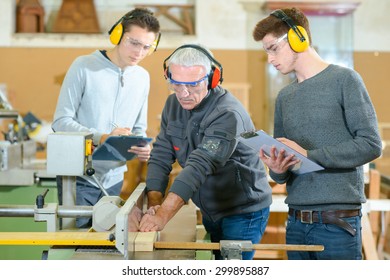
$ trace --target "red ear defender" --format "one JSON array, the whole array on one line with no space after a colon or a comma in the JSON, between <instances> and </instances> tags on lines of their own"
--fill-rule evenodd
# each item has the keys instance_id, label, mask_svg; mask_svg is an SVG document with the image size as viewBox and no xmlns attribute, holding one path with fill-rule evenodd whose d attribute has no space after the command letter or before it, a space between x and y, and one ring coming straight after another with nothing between
<instances>
[{"instance_id":1,"label":"red ear defender","mask_svg":"<svg viewBox=\"0 0 390 280\"><path fill-rule=\"evenodd\" d=\"M222 78L221 76L222 74L221 69L218 68L214 66L213 65L212 70L210 73L209 82L209 88L212 89L213 89L218 86L219 83L222 82Z\"/></svg>"}]
</instances>

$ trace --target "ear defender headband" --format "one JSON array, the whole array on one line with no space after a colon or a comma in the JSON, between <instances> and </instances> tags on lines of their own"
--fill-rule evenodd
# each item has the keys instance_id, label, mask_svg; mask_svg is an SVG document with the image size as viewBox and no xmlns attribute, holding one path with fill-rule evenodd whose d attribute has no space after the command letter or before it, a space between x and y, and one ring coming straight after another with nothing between
<instances>
[{"instance_id":1,"label":"ear defender headband","mask_svg":"<svg viewBox=\"0 0 390 280\"><path fill-rule=\"evenodd\" d=\"M163 63L164 75L165 79L167 79L171 77L171 73L169 71L169 67L167 67L167 61L171 58L173 54L177 52L178 50L186 48L192 48L197 50L204 54L204 55L208 57L211 62L211 69L208 75L208 90L213 89L218 86L218 84L223 82L223 69L221 64L211 56L209 52L205 49L197 45L189 44L185 45L183 45L178 48L170 55L165 59Z\"/></svg>"},{"instance_id":2,"label":"ear defender headband","mask_svg":"<svg viewBox=\"0 0 390 280\"><path fill-rule=\"evenodd\" d=\"M301 26L297 26L290 17L285 14L281 9L279 9L272 12L271 15L276 17L286 23L290 28L287 34L287 36L289 44L293 51L297 52L297 53L305 51L309 46L310 44L306 30Z\"/></svg>"},{"instance_id":3,"label":"ear defender headband","mask_svg":"<svg viewBox=\"0 0 390 280\"><path fill-rule=\"evenodd\" d=\"M123 36L124 32L123 27L123 23L122 25L123 20L128 20L138 16L136 15L141 13L131 13L130 15L121 17L111 28L108 32L110 36L110 40L112 44L117 45L119 44ZM158 35L156 39L153 43L152 45L153 51L151 51L151 53L157 50L157 47L159 43L161 37L161 33L158 33Z\"/></svg>"}]
</instances>

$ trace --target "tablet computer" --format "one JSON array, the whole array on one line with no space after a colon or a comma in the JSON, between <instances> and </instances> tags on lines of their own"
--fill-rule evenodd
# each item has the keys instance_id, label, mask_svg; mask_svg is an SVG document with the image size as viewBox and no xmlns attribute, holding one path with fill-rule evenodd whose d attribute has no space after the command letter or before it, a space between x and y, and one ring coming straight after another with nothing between
<instances>
[{"instance_id":1,"label":"tablet computer","mask_svg":"<svg viewBox=\"0 0 390 280\"><path fill-rule=\"evenodd\" d=\"M258 152L262 149L266 155L270 155L271 146L275 146L278 151L283 148L286 152L287 155L292 154L301 161L300 163L294 166L290 170L297 174L303 174L315 171L319 171L324 169L322 166L316 163L304 156L300 153L281 142L272 137L262 130L257 131L253 131L247 132L242 133L239 137L239 141Z\"/></svg>"},{"instance_id":2,"label":"tablet computer","mask_svg":"<svg viewBox=\"0 0 390 280\"><path fill-rule=\"evenodd\" d=\"M128 152L131 146L145 146L152 142L153 138L144 137L140 136L125 136L109 136L103 144L96 148L92 154L92 160L99 160L122 161L127 161L131 160L135 158L136 154Z\"/></svg>"}]
</instances>

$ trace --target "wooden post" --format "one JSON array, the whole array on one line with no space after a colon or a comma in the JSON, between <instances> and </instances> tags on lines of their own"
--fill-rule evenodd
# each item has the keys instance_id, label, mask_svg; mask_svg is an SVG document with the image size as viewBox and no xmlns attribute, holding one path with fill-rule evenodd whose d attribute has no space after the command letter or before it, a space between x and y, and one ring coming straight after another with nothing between
<instances>
[{"instance_id":1,"label":"wooden post","mask_svg":"<svg viewBox=\"0 0 390 280\"><path fill-rule=\"evenodd\" d=\"M40 0L21 0L18 4L16 9L17 13L16 16L16 32L21 33L36 33L40 32L40 33L44 32L44 10L39 1Z\"/></svg>"}]
</instances>

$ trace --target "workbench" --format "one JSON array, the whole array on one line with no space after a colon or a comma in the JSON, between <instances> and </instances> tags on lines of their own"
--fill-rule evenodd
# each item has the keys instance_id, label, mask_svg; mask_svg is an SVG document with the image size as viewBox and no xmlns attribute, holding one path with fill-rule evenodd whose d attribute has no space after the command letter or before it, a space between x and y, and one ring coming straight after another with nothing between
<instances>
[{"instance_id":1,"label":"workbench","mask_svg":"<svg viewBox=\"0 0 390 280\"><path fill-rule=\"evenodd\" d=\"M39 259L121 259L125 257L115 249L115 242L109 240L110 232L92 232L85 229L76 229L54 232L46 232L46 223L35 222L33 217L0 217L0 259L22 259L26 260ZM195 242L197 237L196 228L197 219L196 214L196 208L192 202L183 207L158 235L158 240L164 242ZM45 203L57 202L57 194L55 182L52 186L43 187L38 185L26 186L0 186L0 204L8 205L10 201L21 206L26 205L34 205L36 197L49 187L49 191L45 198ZM148 240L148 233L141 233L135 232L130 234L139 235L137 246L141 246L128 257L132 259L196 259L196 250L163 250L153 251L153 239ZM152 246L151 250L140 247ZM133 199L131 195L129 200Z\"/></svg>"},{"instance_id":2,"label":"workbench","mask_svg":"<svg viewBox=\"0 0 390 280\"><path fill-rule=\"evenodd\" d=\"M43 250L42 259L87 259L92 260L101 259L108 260L112 259L155 260L176 260L213 259L212 250L220 250L227 259L240 259L243 251L260 250L290 250L319 251L323 250L323 246L319 245L257 244L253 244L249 241L235 240L223 240L219 243L210 243L204 229L202 237L200 225L197 225L197 209L191 201L182 207L179 211L168 223L161 232L138 232L138 217L146 208L146 196L144 192L145 185L141 184L123 205L118 204L119 208L114 217L115 223L114 229L105 230L98 224L93 223L93 227L87 231L79 229L62 231L34 232L0 232L0 246L17 245L26 246L50 246L48 250ZM48 203L41 207L35 207L28 213L33 212L35 220L48 220L48 230L53 228L49 223L53 224L53 218L63 217L64 209L60 207L53 207L53 203ZM116 197L103 197L93 208L93 218L97 213L106 217L106 206L114 201ZM25 212L26 207L21 205L18 209L4 204L0 209L1 214L9 213L17 214ZM103 213L99 212L99 203L103 208ZM53 214L52 210L57 208L57 212ZM102 220L106 224L107 218ZM95 221L101 221L100 217ZM103 229L99 232L94 230Z\"/></svg>"}]
</instances>

